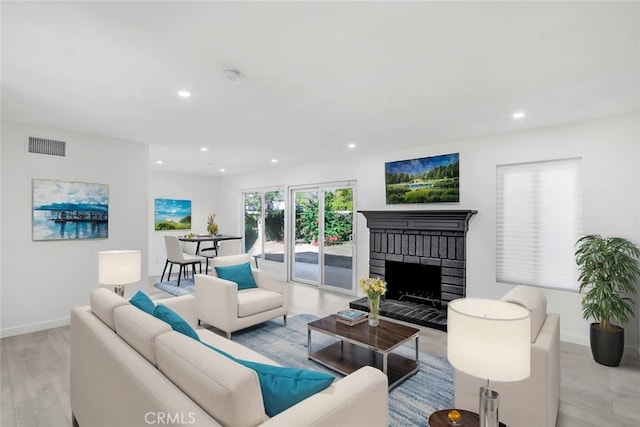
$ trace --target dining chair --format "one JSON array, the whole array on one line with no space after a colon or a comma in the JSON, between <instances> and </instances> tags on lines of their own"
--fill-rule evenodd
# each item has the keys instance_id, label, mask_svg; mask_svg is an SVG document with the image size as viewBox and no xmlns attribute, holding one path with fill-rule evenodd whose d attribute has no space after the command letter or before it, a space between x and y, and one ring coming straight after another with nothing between
<instances>
[{"instance_id":1,"label":"dining chair","mask_svg":"<svg viewBox=\"0 0 640 427\"><path fill-rule=\"evenodd\" d=\"M173 264L179 264L179 272L177 286L180 286L180 282L183 270L185 271L185 278L187 275L188 269L184 267L192 266L192 272L195 277L195 266L198 265L200 273L202 273L202 265L201 263L207 260L206 258L198 255L189 254L184 252L180 242L176 236L166 235L165 238L165 244L167 255L167 257L161 278L161 282L162 282L168 265L169 267L168 281L170 280Z\"/></svg>"},{"instance_id":2,"label":"dining chair","mask_svg":"<svg viewBox=\"0 0 640 427\"><path fill-rule=\"evenodd\" d=\"M200 255L206 258L205 265L205 274L208 274L209 270L209 261L215 257L231 255L236 255L241 253L241 240L237 240L227 240L219 241L213 244L212 247L208 247L200 249Z\"/></svg>"},{"instance_id":3,"label":"dining chair","mask_svg":"<svg viewBox=\"0 0 640 427\"><path fill-rule=\"evenodd\" d=\"M241 240L226 240L218 242L217 256L237 255L242 253L241 248Z\"/></svg>"}]
</instances>

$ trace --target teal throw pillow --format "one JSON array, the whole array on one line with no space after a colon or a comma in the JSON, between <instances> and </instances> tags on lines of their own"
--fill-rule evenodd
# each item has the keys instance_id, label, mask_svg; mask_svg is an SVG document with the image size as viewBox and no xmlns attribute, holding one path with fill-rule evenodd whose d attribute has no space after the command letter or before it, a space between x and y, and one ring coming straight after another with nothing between
<instances>
[{"instance_id":1,"label":"teal throw pillow","mask_svg":"<svg viewBox=\"0 0 640 427\"><path fill-rule=\"evenodd\" d=\"M282 367L236 359L237 362L245 366L254 370L258 375L260 383L265 410L268 416L272 417L307 398L323 390L331 385L335 378L331 375L325 373L294 368Z\"/></svg>"},{"instance_id":2,"label":"teal throw pillow","mask_svg":"<svg viewBox=\"0 0 640 427\"><path fill-rule=\"evenodd\" d=\"M275 366L261 363L238 359L223 351L202 341L202 344L236 362L253 370L257 373L260 384L266 415L272 417L307 398L323 390L331 385L336 377L325 373L301 369Z\"/></svg>"},{"instance_id":3,"label":"teal throw pillow","mask_svg":"<svg viewBox=\"0 0 640 427\"><path fill-rule=\"evenodd\" d=\"M153 314L155 317L169 324L172 328L172 329L196 340L201 341L198 335L192 327L178 314L167 306L163 304L158 304L155 308Z\"/></svg>"},{"instance_id":4,"label":"teal throw pillow","mask_svg":"<svg viewBox=\"0 0 640 427\"><path fill-rule=\"evenodd\" d=\"M137 291L135 295L129 300L130 303L145 312L149 314L153 315L156 306L155 305L148 295L141 291Z\"/></svg>"},{"instance_id":5,"label":"teal throw pillow","mask_svg":"<svg viewBox=\"0 0 640 427\"><path fill-rule=\"evenodd\" d=\"M250 263L246 261L246 263L237 265L227 266L215 266L216 272L219 278L231 281L237 283L238 286L238 290L248 289L257 287L251 268Z\"/></svg>"}]
</instances>

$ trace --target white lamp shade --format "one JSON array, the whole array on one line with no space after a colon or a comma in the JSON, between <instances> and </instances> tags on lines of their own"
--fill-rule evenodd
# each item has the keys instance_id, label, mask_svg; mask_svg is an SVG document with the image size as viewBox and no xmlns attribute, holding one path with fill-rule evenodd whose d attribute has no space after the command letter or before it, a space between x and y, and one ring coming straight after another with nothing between
<instances>
[{"instance_id":1,"label":"white lamp shade","mask_svg":"<svg viewBox=\"0 0 640 427\"><path fill-rule=\"evenodd\" d=\"M114 250L112 251L103 251L99 252L99 259L98 263L99 273L99 283L106 285L122 285L136 282L141 279L141 250Z\"/></svg>"},{"instance_id":2,"label":"white lamp shade","mask_svg":"<svg viewBox=\"0 0 640 427\"><path fill-rule=\"evenodd\" d=\"M530 374L530 311L515 304L496 300L467 298L451 301L448 306L447 334L448 346L448 357L451 364L457 369L473 376L494 381L518 381L528 378Z\"/></svg>"}]
</instances>

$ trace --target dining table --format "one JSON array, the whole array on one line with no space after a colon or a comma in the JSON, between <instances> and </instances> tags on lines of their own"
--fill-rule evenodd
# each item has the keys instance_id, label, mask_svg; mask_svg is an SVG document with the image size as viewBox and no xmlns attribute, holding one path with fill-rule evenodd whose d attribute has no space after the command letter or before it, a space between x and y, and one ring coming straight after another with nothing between
<instances>
[{"instance_id":1,"label":"dining table","mask_svg":"<svg viewBox=\"0 0 640 427\"><path fill-rule=\"evenodd\" d=\"M191 235L179 236L178 239L183 242L191 242L196 243L196 247L195 254L201 255L200 246L202 242L213 242L213 247L203 249L203 251L213 250L217 256L218 242L228 240L238 240L242 238L241 236L232 235L216 234L201 234L199 235Z\"/></svg>"}]
</instances>

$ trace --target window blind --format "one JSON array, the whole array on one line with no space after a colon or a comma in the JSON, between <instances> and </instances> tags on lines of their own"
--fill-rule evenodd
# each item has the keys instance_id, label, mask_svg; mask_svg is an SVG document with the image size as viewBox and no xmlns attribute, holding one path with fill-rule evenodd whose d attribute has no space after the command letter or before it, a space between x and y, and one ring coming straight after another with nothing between
<instances>
[{"instance_id":1,"label":"window blind","mask_svg":"<svg viewBox=\"0 0 640 427\"><path fill-rule=\"evenodd\" d=\"M576 240L582 236L582 160L578 158L539 162L505 165L498 165L497 170L497 228L496 281L504 283L519 284L578 291L578 271L574 254Z\"/></svg>"}]
</instances>

